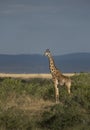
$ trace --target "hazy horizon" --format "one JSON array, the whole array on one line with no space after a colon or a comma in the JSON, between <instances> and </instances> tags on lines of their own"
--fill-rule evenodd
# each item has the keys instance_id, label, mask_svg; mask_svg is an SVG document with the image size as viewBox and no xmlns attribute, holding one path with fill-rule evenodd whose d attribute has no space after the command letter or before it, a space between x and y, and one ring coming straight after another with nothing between
<instances>
[{"instance_id":1,"label":"hazy horizon","mask_svg":"<svg viewBox=\"0 0 90 130\"><path fill-rule=\"evenodd\" d=\"M17 73L45 73L49 72L49 67L48 58L43 55L39 54L33 55L0 55L0 72ZM90 72L90 53L73 53L75 54L63 55L58 55L54 57L55 65L58 67L56 68L60 68L61 72Z\"/></svg>"}]
</instances>

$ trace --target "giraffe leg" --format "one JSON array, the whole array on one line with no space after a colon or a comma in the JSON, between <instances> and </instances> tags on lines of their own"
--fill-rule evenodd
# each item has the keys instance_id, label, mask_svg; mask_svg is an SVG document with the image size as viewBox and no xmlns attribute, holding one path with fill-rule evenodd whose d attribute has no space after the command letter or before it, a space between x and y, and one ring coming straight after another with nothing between
<instances>
[{"instance_id":1,"label":"giraffe leg","mask_svg":"<svg viewBox=\"0 0 90 130\"><path fill-rule=\"evenodd\" d=\"M59 103L59 90L58 85L58 81L56 79L55 84L55 95L56 103Z\"/></svg>"},{"instance_id":2,"label":"giraffe leg","mask_svg":"<svg viewBox=\"0 0 90 130\"><path fill-rule=\"evenodd\" d=\"M59 88L57 86L55 89L55 94L56 98L55 96L56 99L56 103L59 103Z\"/></svg>"},{"instance_id":3,"label":"giraffe leg","mask_svg":"<svg viewBox=\"0 0 90 130\"><path fill-rule=\"evenodd\" d=\"M69 95L71 92L71 81L70 81L66 83L66 85L68 93Z\"/></svg>"}]
</instances>

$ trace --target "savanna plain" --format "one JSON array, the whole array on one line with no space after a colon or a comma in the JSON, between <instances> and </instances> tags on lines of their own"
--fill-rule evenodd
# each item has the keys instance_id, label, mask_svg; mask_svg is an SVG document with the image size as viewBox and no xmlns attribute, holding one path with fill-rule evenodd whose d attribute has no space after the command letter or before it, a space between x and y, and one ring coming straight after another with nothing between
<instances>
[{"instance_id":1,"label":"savanna plain","mask_svg":"<svg viewBox=\"0 0 90 130\"><path fill-rule=\"evenodd\" d=\"M36 74L38 75L33 74L31 78L30 76L32 75L23 74L23 77L19 74L0 74L0 130L90 130L90 73L83 73L77 74L78 73L69 75L67 76L71 76L72 84L71 91L71 95L68 95L67 90L65 86L61 87L59 87L60 93L60 103L56 104L55 101L54 91L54 87L53 83L49 74L44 75L42 74Z\"/></svg>"}]
</instances>

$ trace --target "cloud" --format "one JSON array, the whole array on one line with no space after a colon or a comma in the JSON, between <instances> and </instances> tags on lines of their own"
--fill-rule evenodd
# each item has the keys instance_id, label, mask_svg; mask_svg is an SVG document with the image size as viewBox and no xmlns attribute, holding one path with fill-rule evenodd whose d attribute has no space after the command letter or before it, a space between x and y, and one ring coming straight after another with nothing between
<instances>
[{"instance_id":1,"label":"cloud","mask_svg":"<svg viewBox=\"0 0 90 130\"><path fill-rule=\"evenodd\" d=\"M41 13L39 14L44 13L44 14L47 13L52 14L61 13L63 14L68 12L68 11L79 11L81 8L82 10L87 8L87 4L88 3L88 7L90 4L89 2L86 2L88 1L89 0L84 1L86 0L78 0L74 1L75 0L70 0L66 1L68 0L59 1L55 0L57 1L52 0L50 1L45 0L47 1L38 0L38 1L35 0L31 2L30 0L28 4L27 1L27 0L26 1L26 3L24 0L20 2L19 2L16 0L17 1L13 3L9 2L3 3L5 2L1 3L0 4L0 14L5 15L19 14L24 13L31 13L32 15L34 14ZM69 12L69 13L73 13L71 12Z\"/></svg>"},{"instance_id":2,"label":"cloud","mask_svg":"<svg viewBox=\"0 0 90 130\"><path fill-rule=\"evenodd\" d=\"M3 5L3 6L0 10L0 14L4 15L8 15L21 13L26 12L31 12L31 7L32 9L31 5L17 4L8 4L10 5L6 4L8 5Z\"/></svg>"},{"instance_id":3,"label":"cloud","mask_svg":"<svg viewBox=\"0 0 90 130\"><path fill-rule=\"evenodd\" d=\"M59 8L54 6L46 5L48 6L41 5L43 6L38 5L37 7L37 5L33 5L29 4L30 5L24 4L8 4L10 5L6 4L8 5L3 5L3 7L0 6L0 14L4 15L8 15L22 13L33 13L31 14L36 13L40 13L41 12L42 13L47 12L51 12L58 11Z\"/></svg>"},{"instance_id":4,"label":"cloud","mask_svg":"<svg viewBox=\"0 0 90 130\"><path fill-rule=\"evenodd\" d=\"M14 2L13 4L9 3L3 4L1 2L0 9L0 14L4 14L9 15L17 13L22 13L24 12L29 13L33 13L31 14L36 13L53 13L53 14L57 12L64 11L70 8L70 7L71 6L66 3L62 3L60 4L59 2L59 5L56 1L56 4L52 4L52 2L48 4L36 4L28 3L30 4L24 3L17 4L19 3L15 4Z\"/></svg>"}]
</instances>

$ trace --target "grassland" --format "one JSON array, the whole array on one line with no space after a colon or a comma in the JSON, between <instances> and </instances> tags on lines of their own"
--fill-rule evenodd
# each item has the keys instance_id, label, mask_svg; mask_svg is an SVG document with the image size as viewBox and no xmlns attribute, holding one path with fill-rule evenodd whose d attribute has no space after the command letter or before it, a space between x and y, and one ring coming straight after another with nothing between
<instances>
[{"instance_id":1,"label":"grassland","mask_svg":"<svg viewBox=\"0 0 90 130\"><path fill-rule=\"evenodd\" d=\"M5 73L0 73L0 77L4 77L2 78L9 77L14 78L27 79L36 78L40 78L51 79L51 74L42 74L44 73L40 74L19 74ZM66 73L63 75L72 76L76 74L73 73Z\"/></svg>"},{"instance_id":2,"label":"grassland","mask_svg":"<svg viewBox=\"0 0 90 130\"><path fill-rule=\"evenodd\" d=\"M3 76L0 75L0 126L0 130L90 130L90 74L81 73L80 75L76 74L71 77L72 81L72 94L69 96L65 87L60 88L60 102L59 104L55 104L54 91L54 87L51 78L40 77L24 78L19 77Z\"/></svg>"}]
</instances>

